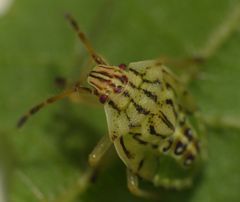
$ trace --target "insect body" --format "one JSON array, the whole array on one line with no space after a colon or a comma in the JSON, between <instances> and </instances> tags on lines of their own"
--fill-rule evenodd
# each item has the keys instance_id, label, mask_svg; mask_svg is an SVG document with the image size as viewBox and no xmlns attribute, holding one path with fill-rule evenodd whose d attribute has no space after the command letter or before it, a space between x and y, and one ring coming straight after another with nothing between
<instances>
[{"instance_id":1,"label":"insect body","mask_svg":"<svg viewBox=\"0 0 240 202\"><path fill-rule=\"evenodd\" d=\"M89 75L88 81L96 90L100 98L105 98L105 110L108 124L110 139L114 144L119 156L131 172L147 180L151 181L156 185L163 185L168 187L182 188L191 184L191 174L194 172L197 165L201 160L200 147L199 142L200 138L198 134L189 122L186 112L193 112L193 108L190 95L186 91L182 83L162 64L156 60L151 60L132 63L124 70L115 66L100 65L94 68Z\"/></svg>"},{"instance_id":2,"label":"insect body","mask_svg":"<svg viewBox=\"0 0 240 202\"><path fill-rule=\"evenodd\" d=\"M95 52L90 43L85 36L80 30L75 20L68 14L67 18L77 33L80 39L97 65L89 72L88 81L92 88L82 86L78 83L71 88L35 106L19 120L18 125L20 127L27 121L29 117L37 112L46 105L50 104L76 93L84 93L97 95L104 106L107 119L108 129L108 134L102 138L89 156L89 162L92 169L87 174L86 185L91 180L104 155L113 143L120 158L127 167L127 177L129 190L136 195L144 197L151 197L156 195L140 189L138 179L139 177L151 182L156 186L163 186L167 188L174 188L179 189L187 187L191 184L193 178L199 169L204 158L204 136L199 127L198 120L195 115L197 109L191 96L186 89L185 85L159 60L150 60L131 63L128 66L123 64L116 66L111 65ZM206 52L210 54L212 49L219 45L222 39L221 34L216 43L211 50L211 46Z\"/></svg>"}]
</instances>

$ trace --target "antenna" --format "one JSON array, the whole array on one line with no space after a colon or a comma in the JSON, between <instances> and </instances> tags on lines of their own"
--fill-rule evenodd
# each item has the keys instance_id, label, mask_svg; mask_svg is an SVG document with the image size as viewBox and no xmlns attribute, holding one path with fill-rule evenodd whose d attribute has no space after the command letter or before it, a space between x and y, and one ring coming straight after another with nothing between
<instances>
[{"instance_id":1,"label":"antenna","mask_svg":"<svg viewBox=\"0 0 240 202\"><path fill-rule=\"evenodd\" d=\"M83 44L94 61L98 64L107 65L107 62L98 54L97 53L92 46L90 42L87 38L85 34L81 31L76 20L69 14L66 14L65 16L67 20L68 20L70 24L77 33L78 37Z\"/></svg>"}]
</instances>

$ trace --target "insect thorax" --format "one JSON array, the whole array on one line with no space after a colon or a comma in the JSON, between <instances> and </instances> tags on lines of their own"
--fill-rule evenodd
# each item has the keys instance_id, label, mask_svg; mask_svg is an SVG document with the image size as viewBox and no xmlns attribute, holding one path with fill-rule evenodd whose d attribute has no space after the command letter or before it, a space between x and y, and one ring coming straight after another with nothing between
<instances>
[{"instance_id":1,"label":"insect thorax","mask_svg":"<svg viewBox=\"0 0 240 202\"><path fill-rule=\"evenodd\" d=\"M105 105L105 109L108 123L110 137L113 142L120 157L129 169L144 178L155 182L155 184L161 184L158 178L163 178L161 168L167 166L180 171L182 177L188 174L198 160L199 152L199 146L198 135L189 122L186 114L186 110L181 106L181 102L179 98L179 89L175 88L172 73L164 66L153 61L142 61L144 62L131 63L126 71L108 68L106 72L106 67L92 71L90 75L93 79L89 79L90 82L98 83L94 79L98 80L104 88L110 89L108 92L108 99ZM114 90L117 86L122 89L118 91ZM164 174L169 178L169 174ZM107 75L111 73L111 76Z\"/></svg>"},{"instance_id":2,"label":"insect thorax","mask_svg":"<svg viewBox=\"0 0 240 202\"><path fill-rule=\"evenodd\" d=\"M92 86L93 86L95 90L95 94L99 96L101 102L104 103L110 98L116 95L121 93L125 87L128 81L128 79L124 70L117 66L101 65L97 65L89 74L88 79L88 83Z\"/></svg>"}]
</instances>

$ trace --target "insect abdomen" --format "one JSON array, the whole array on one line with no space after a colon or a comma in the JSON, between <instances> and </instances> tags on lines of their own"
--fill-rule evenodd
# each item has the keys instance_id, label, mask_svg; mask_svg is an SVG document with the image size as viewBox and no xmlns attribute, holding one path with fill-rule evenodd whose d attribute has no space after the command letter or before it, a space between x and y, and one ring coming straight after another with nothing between
<instances>
[{"instance_id":1,"label":"insect abdomen","mask_svg":"<svg viewBox=\"0 0 240 202\"><path fill-rule=\"evenodd\" d=\"M139 62L139 69L130 67L126 75L128 76L128 82L123 90L120 94L110 96L110 100L105 106L109 129L110 136L114 144L119 156L125 164L127 168L139 176L159 186L164 184L164 180L169 182L173 179L178 181L167 184L171 187L179 184L179 180L183 182L187 185L188 179L193 175L197 162L199 162L200 156L197 132L196 134L188 121L188 116L185 111L181 107L181 102L173 88L169 88L168 83L168 79L164 78L163 71L166 67L151 63L150 66L141 67ZM149 63L143 62L144 65Z\"/></svg>"}]
</instances>

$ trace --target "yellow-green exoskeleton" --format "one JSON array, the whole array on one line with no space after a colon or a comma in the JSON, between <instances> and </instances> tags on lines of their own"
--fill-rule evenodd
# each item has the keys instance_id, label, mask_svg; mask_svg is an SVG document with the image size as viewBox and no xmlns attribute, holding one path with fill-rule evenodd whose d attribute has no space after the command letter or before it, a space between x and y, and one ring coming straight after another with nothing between
<instances>
[{"instance_id":1,"label":"yellow-green exoskeleton","mask_svg":"<svg viewBox=\"0 0 240 202\"><path fill-rule=\"evenodd\" d=\"M118 66L100 65L96 66L90 73L88 79L89 84L93 86L97 95L99 95L101 101L104 105L109 131L109 137L115 147L118 154L121 159L132 173L152 182L157 186L162 185L167 187L182 188L190 185L192 175L198 167L201 160L201 139L200 135L192 125L189 120L189 116L194 114L195 108L192 103L192 99L182 83L176 77L171 71L157 60L151 60L131 63L127 66L122 65Z\"/></svg>"},{"instance_id":2,"label":"yellow-green exoskeleton","mask_svg":"<svg viewBox=\"0 0 240 202\"><path fill-rule=\"evenodd\" d=\"M89 161L91 168L82 179L83 183L77 183L83 185L90 182L104 155L113 144L118 155L126 166L127 170L127 174L128 188L133 194L144 197L158 197L150 192L140 189L138 179L140 178L150 182L155 186L161 186L167 188L182 189L190 186L194 177L200 169L205 156L205 140L204 133L201 129L201 124L196 114L197 108L193 99L185 85L160 59L135 62L129 64L111 65L95 52L90 43L78 26L75 20L69 15L66 15L68 19L91 56L97 65L90 71L87 80L91 87L83 87L79 83L60 94L54 96L35 106L19 120L18 125L20 127L26 122L29 117L37 112L42 108L47 105L74 94L90 94L98 96L99 100L104 106L108 127L108 133L102 138L89 156ZM215 37L217 42L205 50L203 59L208 58L220 43L222 39L226 36L221 33L219 38ZM200 62L199 58L195 58L194 62ZM229 32L234 29L229 27ZM81 191L85 188L81 186Z\"/></svg>"}]
</instances>

